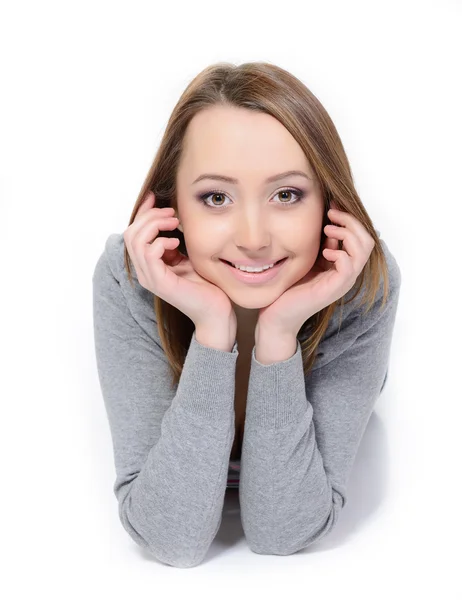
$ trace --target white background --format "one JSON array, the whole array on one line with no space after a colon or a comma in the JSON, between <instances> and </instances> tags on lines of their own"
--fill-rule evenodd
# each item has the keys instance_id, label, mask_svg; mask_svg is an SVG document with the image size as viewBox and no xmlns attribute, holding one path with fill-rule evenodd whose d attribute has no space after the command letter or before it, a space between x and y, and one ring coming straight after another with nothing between
<instances>
[{"instance_id":1,"label":"white background","mask_svg":"<svg viewBox=\"0 0 462 600\"><path fill-rule=\"evenodd\" d=\"M461 90L461 3L454 0L365 2L158 2L2 2L0 10L0 177L2 362L1 481L2 597L101 598L191 597L216 598L231 597L404 598L413 593L450 600L462 597L461 564L461 335L460 256L462 95ZM287 69L305 83L329 111L345 146L359 194L375 225L400 264L402 283L387 384L370 421L349 483L349 500L334 531L310 550L285 557L253 554L246 545L236 506L226 506L222 527L202 565L184 570L159 563L137 547L119 523L112 487L115 476L110 435L97 375L93 342L91 275L109 233L123 232L174 105L189 81L205 67L219 61L268 61Z\"/></svg>"}]
</instances>

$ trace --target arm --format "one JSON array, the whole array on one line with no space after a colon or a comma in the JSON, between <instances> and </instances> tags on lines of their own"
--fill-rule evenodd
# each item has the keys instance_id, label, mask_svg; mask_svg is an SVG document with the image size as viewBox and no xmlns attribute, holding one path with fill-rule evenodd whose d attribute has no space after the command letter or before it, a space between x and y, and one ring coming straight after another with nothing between
<instances>
[{"instance_id":1,"label":"arm","mask_svg":"<svg viewBox=\"0 0 462 600\"><path fill-rule=\"evenodd\" d=\"M201 331L201 345L194 332L177 390L172 389L167 362L157 334L153 305L153 295L134 281L138 293L132 290L127 275L123 271L123 237L113 234L106 243L105 251L97 262L93 276L94 335L98 373L112 438L116 475L114 490L119 505L119 517L124 528L137 544L147 549L160 561L174 566L185 567L195 566L203 560L220 526L228 473L229 458L234 436L234 402L235 368L238 355L235 344L231 352L207 346L206 333Z\"/></svg>"},{"instance_id":2,"label":"arm","mask_svg":"<svg viewBox=\"0 0 462 600\"><path fill-rule=\"evenodd\" d=\"M261 354L266 364L260 363L256 358L258 341L253 350L249 384L240 478L240 500L242 524L249 547L256 553L286 555L299 551L325 536L336 524L339 514L347 499L346 486L365 429L386 378L393 330L399 297L400 274L395 269L387 306L380 312L381 294L366 317L354 311L344 320L337 338L337 327L332 327L332 333L320 345L321 351L310 374L304 379L300 341L296 340L294 355L290 340L285 340L278 346L261 332Z\"/></svg>"}]
</instances>

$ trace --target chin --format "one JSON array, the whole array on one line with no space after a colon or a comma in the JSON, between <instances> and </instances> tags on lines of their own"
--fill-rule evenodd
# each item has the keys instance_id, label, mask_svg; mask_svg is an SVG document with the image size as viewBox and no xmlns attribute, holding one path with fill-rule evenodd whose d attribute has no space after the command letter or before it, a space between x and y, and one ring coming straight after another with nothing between
<instances>
[{"instance_id":1,"label":"chin","mask_svg":"<svg viewBox=\"0 0 462 600\"><path fill-rule=\"evenodd\" d=\"M264 308L272 304L285 290L281 291L274 288L272 290L268 289L250 290L244 290L241 294L229 293L225 288L220 286L221 288L235 304L243 308L250 309L259 309Z\"/></svg>"}]
</instances>

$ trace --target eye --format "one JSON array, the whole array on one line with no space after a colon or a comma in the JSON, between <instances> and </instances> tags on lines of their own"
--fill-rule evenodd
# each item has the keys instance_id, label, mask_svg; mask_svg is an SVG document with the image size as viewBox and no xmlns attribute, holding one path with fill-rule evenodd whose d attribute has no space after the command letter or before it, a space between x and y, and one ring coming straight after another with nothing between
<instances>
[{"instance_id":1,"label":"eye","mask_svg":"<svg viewBox=\"0 0 462 600\"><path fill-rule=\"evenodd\" d=\"M296 198L290 202L284 202L278 203L284 206L291 206L298 203L305 197L306 193L302 190L294 188L286 188L277 192L274 197L283 194L291 194ZM210 205L207 201L210 196L219 196L226 197L225 193L219 190L211 190L205 193L197 195L196 197L199 201L205 205L210 208L220 208L224 206L223 204L218 205L214 204Z\"/></svg>"}]
</instances>

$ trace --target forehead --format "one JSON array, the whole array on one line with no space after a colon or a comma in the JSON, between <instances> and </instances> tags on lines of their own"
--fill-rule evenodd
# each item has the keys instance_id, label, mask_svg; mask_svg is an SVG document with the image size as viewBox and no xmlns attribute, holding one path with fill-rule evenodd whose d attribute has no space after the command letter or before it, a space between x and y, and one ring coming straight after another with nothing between
<instances>
[{"instance_id":1,"label":"forehead","mask_svg":"<svg viewBox=\"0 0 462 600\"><path fill-rule=\"evenodd\" d=\"M311 176L309 163L302 149L286 128L269 114L238 108L213 107L202 111L195 115L189 124L185 135L182 160L183 171L194 178L206 171L211 171L234 176L241 180L246 174L259 175L263 178L286 170L297 169L304 170Z\"/></svg>"}]
</instances>

